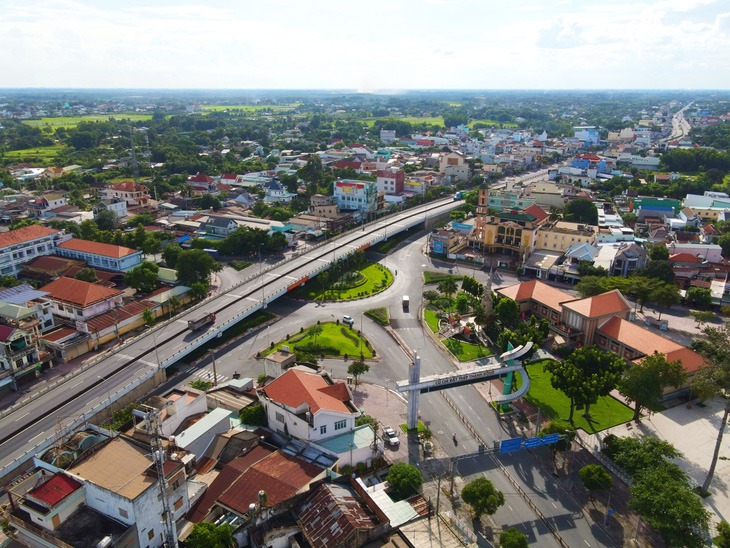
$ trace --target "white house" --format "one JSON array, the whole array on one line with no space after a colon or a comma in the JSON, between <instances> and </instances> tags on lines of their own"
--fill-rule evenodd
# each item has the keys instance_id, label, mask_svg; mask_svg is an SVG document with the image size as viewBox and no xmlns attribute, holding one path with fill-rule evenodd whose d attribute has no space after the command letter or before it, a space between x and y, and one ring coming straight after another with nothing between
<instances>
[{"instance_id":1,"label":"white house","mask_svg":"<svg viewBox=\"0 0 730 548\"><path fill-rule=\"evenodd\" d=\"M96 217L101 211L112 211L116 216L119 219L126 217L128 213L126 201L120 198L113 198L100 201L94 208L94 213Z\"/></svg>"},{"instance_id":2,"label":"white house","mask_svg":"<svg viewBox=\"0 0 730 548\"><path fill-rule=\"evenodd\" d=\"M294 368L289 370L259 391L259 395L266 410L269 428L279 433L306 441L320 441L353 430L355 426L355 420L360 414L352 400L352 396L347 384L343 382L335 382L325 373L312 373Z\"/></svg>"},{"instance_id":3,"label":"white house","mask_svg":"<svg viewBox=\"0 0 730 548\"><path fill-rule=\"evenodd\" d=\"M47 293L52 305L54 315L78 322L82 322L115 309L122 306L123 291L115 290L99 285L71 278L61 277L41 288L40 290Z\"/></svg>"},{"instance_id":4,"label":"white house","mask_svg":"<svg viewBox=\"0 0 730 548\"><path fill-rule=\"evenodd\" d=\"M334 191L333 195L340 211L351 211L356 210L365 213L376 211L377 207L377 192L376 183L369 181L363 181L343 179L334 182Z\"/></svg>"},{"instance_id":5,"label":"white house","mask_svg":"<svg viewBox=\"0 0 730 548\"><path fill-rule=\"evenodd\" d=\"M56 253L62 256L86 261L90 267L99 268L104 270L124 272L138 266L141 262L142 251L138 251L127 247L74 238L57 245Z\"/></svg>"}]
</instances>

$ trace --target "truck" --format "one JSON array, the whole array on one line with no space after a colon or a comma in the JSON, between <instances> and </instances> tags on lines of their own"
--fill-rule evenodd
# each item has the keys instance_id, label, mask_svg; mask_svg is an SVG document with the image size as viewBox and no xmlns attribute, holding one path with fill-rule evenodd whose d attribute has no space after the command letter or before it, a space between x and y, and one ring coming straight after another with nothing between
<instances>
[{"instance_id":1,"label":"truck","mask_svg":"<svg viewBox=\"0 0 730 548\"><path fill-rule=\"evenodd\" d=\"M463 191L459 191L454 194L454 201L457 201L463 199L465 194Z\"/></svg>"},{"instance_id":2,"label":"truck","mask_svg":"<svg viewBox=\"0 0 730 548\"><path fill-rule=\"evenodd\" d=\"M407 295L403 295L402 300L402 307L404 312L408 312L409 308L409 296Z\"/></svg>"},{"instance_id":3,"label":"truck","mask_svg":"<svg viewBox=\"0 0 730 548\"><path fill-rule=\"evenodd\" d=\"M209 313L204 316L195 320L188 320L188 328L193 331L200 329L205 326L206 326L215 322L216 318L215 313Z\"/></svg>"}]
</instances>

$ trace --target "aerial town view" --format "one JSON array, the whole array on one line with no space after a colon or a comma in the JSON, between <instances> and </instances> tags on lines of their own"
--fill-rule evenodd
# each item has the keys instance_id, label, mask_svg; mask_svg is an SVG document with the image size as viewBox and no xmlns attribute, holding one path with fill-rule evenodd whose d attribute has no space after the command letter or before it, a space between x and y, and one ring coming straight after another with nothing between
<instances>
[{"instance_id":1,"label":"aerial town view","mask_svg":"<svg viewBox=\"0 0 730 548\"><path fill-rule=\"evenodd\" d=\"M0 14L0 514L0 547L82 548L385 547L730 547L730 306L730 9L722 0L643 0L633 3L523 1L511 6L465 0L406 0L360 4L279 0L255 5L251 2L7 0Z\"/></svg>"}]
</instances>

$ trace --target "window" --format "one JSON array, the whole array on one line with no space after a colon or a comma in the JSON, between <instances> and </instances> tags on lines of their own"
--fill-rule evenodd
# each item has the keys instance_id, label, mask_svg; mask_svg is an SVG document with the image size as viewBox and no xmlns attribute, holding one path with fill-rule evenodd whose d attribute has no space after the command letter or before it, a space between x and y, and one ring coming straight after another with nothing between
<instances>
[{"instance_id":1,"label":"window","mask_svg":"<svg viewBox=\"0 0 730 548\"><path fill-rule=\"evenodd\" d=\"M338 430L343 429L347 427L347 420L339 420L341 421L336 421L334 426L335 430Z\"/></svg>"},{"instance_id":2,"label":"window","mask_svg":"<svg viewBox=\"0 0 730 548\"><path fill-rule=\"evenodd\" d=\"M327 430L327 426L325 425L324 425L320 427L320 435L326 434Z\"/></svg>"},{"instance_id":3,"label":"window","mask_svg":"<svg viewBox=\"0 0 730 548\"><path fill-rule=\"evenodd\" d=\"M148 540L152 540L154 537L154 529L153 529L148 532Z\"/></svg>"},{"instance_id":4,"label":"window","mask_svg":"<svg viewBox=\"0 0 730 548\"><path fill-rule=\"evenodd\" d=\"M125 509L119 508L118 511L120 516L124 518L129 518L128 513Z\"/></svg>"},{"instance_id":5,"label":"window","mask_svg":"<svg viewBox=\"0 0 730 548\"><path fill-rule=\"evenodd\" d=\"M284 417L282 413L276 412L275 417L276 415L276 420L283 423L285 421Z\"/></svg>"},{"instance_id":6,"label":"window","mask_svg":"<svg viewBox=\"0 0 730 548\"><path fill-rule=\"evenodd\" d=\"M174 510L176 511L180 509L182 507L183 503L183 497L180 497L174 504Z\"/></svg>"}]
</instances>

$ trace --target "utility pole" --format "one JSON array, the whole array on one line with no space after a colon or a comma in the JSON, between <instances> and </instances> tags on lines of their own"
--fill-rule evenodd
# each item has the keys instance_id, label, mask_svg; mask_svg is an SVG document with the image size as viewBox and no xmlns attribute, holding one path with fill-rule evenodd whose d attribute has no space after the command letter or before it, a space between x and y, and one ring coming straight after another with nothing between
<instances>
[{"instance_id":1,"label":"utility pole","mask_svg":"<svg viewBox=\"0 0 730 548\"><path fill-rule=\"evenodd\" d=\"M212 349L208 351L208 352L211 357L212 361L213 372L214 378L213 386L217 386L217 374L216 365L215 354L215 350Z\"/></svg>"}]
</instances>

